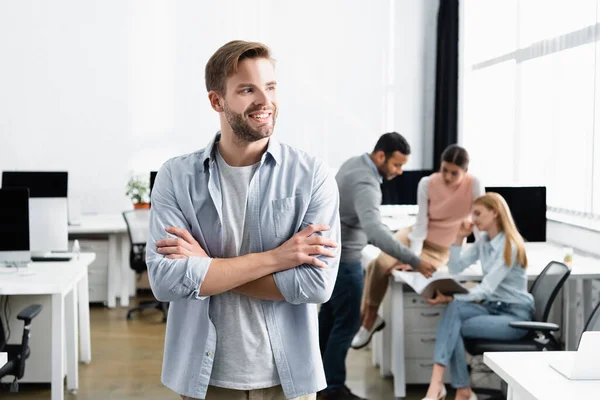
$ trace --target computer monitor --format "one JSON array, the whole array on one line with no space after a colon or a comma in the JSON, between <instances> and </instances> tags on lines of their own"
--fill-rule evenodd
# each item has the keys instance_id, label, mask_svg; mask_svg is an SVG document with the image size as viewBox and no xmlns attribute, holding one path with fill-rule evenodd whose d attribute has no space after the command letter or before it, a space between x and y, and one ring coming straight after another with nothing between
<instances>
[{"instance_id":1,"label":"computer monitor","mask_svg":"<svg viewBox=\"0 0 600 400\"><path fill-rule=\"evenodd\" d=\"M0 189L0 264L24 263L28 263L31 257L30 252L29 217L29 189Z\"/></svg>"},{"instance_id":2,"label":"computer monitor","mask_svg":"<svg viewBox=\"0 0 600 400\"><path fill-rule=\"evenodd\" d=\"M388 181L384 181L381 186L382 194L382 205L417 205L417 190L419 182L422 178L430 175L435 171L431 170L411 170L409 171L404 171L402 175L400 175L393 179Z\"/></svg>"},{"instance_id":3,"label":"computer monitor","mask_svg":"<svg viewBox=\"0 0 600 400\"><path fill-rule=\"evenodd\" d=\"M510 210L518 230L524 239L529 242L546 242L546 226L547 222L546 215L547 206L546 201L546 187L540 186L517 186L513 187L507 186L502 186L498 187L486 187L486 192L494 192L500 194L505 200ZM474 241L472 234L468 241L470 242Z\"/></svg>"},{"instance_id":4,"label":"computer monitor","mask_svg":"<svg viewBox=\"0 0 600 400\"><path fill-rule=\"evenodd\" d=\"M153 188L157 173L157 171L151 171L150 174L150 196L152 191Z\"/></svg>"},{"instance_id":5,"label":"computer monitor","mask_svg":"<svg viewBox=\"0 0 600 400\"><path fill-rule=\"evenodd\" d=\"M486 187L486 192L495 192L501 195L506 201L510 209L517 228L525 240L531 242L542 242L546 241L546 227L547 223L546 214L547 209L546 198L546 187L542 186L525 186L513 187L503 186L501 187Z\"/></svg>"},{"instance_id":6,"label":"computer monitor","mask_svg":"<svg viewBox=\"0 0 600 400\"><path fill-rule=\"evenodd\" d=\"M47 258L50 262L56 258L49 254L55 251L66 252L68 248L68 207L67 203L68 181L68 172L63 172L4 171L2 175L2 188L29 188L29 223L30 247L33 261L43 261Z\"/></svg>"}]
</instances>

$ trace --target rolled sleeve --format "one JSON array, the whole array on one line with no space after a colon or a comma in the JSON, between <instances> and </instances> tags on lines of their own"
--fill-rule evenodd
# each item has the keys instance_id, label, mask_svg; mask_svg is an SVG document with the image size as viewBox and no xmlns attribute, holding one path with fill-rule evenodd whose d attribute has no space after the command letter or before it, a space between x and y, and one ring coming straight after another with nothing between
<instances>
[{"instance_id":1,"label":"rolled sleeve","mask_svg":"<svg viewBox=\"0 0 600 400\"><path fill-rule=\"evenodd\" d=\"M146 246L146 261L150 285L154 295L160 301L172 301L187 298L203 299L207 297L199 295L201 285L208 271L212 259L205 257L191 257L187 259L169 259L157 252L156 241L172 236L165 231L167 226L173 226L183 228L191 232L190 225L179 208L174 194L173 185L168 162L158 172L152 192L152 206L150 214L150 220L148 238Z\"/></svg>"},{"instance_id":2,"label":"rolled sleeve","mask_svg":"<svg viewBox=\"0 0 600 400\"><path fill-rule=\"evenodd\" d=\"M450 254L448 264L448 269L451 274L458 274L479 260L479 245L475 244L467 249L463 254L462 250L462 246L458 246L452 245L450 248Z\"/></svg>"},{"instance_id":3,"label":"rolled sleeve","mask_svg":"<svg viewBox=\"0 0 600 400\"><path fill-rule=\"evenodd\" d=\"M318 256L319 259L327 264L327 268L322 268L307 264L300 265L294 268L274 274L274 280L279 290L286 301L293 304L312 303L324 303L331 297L337 276L340 259L340 247L335 250L335 257ZM328 224L331 230L315 233L333 239L340 246L341 231L339 212L339 192L334 178L322 164L318 164L316 170L313 181L315 182L309 205L300 229L312 224Z\"/></svg>"}]
</instances>

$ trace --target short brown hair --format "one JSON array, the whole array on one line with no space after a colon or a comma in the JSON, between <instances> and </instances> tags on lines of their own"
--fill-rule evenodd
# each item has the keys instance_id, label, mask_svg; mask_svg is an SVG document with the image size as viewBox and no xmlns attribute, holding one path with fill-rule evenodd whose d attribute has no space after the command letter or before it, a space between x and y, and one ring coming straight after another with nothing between
<instances>
[{"instance_id":1,"label":"short brown hair","mask_svg":"<svg viewBox=\"0 0 600 400\"><path fill-rule=\"evenodd\" d=\"M270 50L266 45L256 42L250 42L239 40L235 40L227 43L218 49L211 57L207 63L205 69L205 81L207 92L214 91L223 94L225 93L226 79L237 72L238 64L245 59L250 58L265 58L274 63L274 61L271 57Z\"/></svg>"}]
</instances>

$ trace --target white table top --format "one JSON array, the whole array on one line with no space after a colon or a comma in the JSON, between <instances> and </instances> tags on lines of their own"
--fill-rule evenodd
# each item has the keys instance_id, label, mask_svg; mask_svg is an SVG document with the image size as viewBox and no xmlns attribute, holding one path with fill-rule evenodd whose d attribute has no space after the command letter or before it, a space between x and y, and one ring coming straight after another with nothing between
<instances>
[{"instance_id":1,"label":"white table top","mask_svg":"<svg viewBox=\"0 0 600 400\"><path fill-rule=\"evenodd\" d=\"M8 356L6 352L1 352L0 355L0 368L1 368L6 364L8 360Z\"/></svg>"},{"instance_id":2,"label":"white table top","mask_svg":"<svg viewBox=\"0 0 600 400\"><path fill-rule=\"evenodd\" d=\"M80 225L69 225L68 230L69 234L102 234L125 233L127 232L127 226L121 213L117 214L107 214L85 215L80 216Z\"/></svg>"},{"instance_id":3,"label":"white table top","mask_svg":"<svg viewBox=\"0 0 600 400\"><path fill-rule=\"evenodd\" d=\"M566 400L571 399L576 400L600 398L600 380L583 381L579 380L570 380L549 366L550 362L565 360L570 357L569 352L496 352L484 354L484 362L516 391L524 396L518 399L525 400L552 400L557 399Z\"/></svg>"},{"instance_id":4,"label":"white table top","mask_svg":"<svg viewBox=\"0 0 600 400\"><path fill-rule=\"evenodd\" d=\"M74 258L70 261L64 262L33 262L27 267L23 267L18 270L14 268L0 267L0 295L20 295L43 294L64 294L87 273L87 267L94 261L96 257L95 253L81 253L79 259Z\"/></svg>"},{"instance_id":5,"label":"white table top","mask_svg":"<svg viewBox=\"0 0 600 400\"><path fill-rule=\"evenodd\" d=\"M546 242L530 242L526 244L526 248L529 265L527 269L528 279L533 280L537 277L550 261L562 261L564 254L561 246ZM586 279L594 279L600 277L600 259L574 254L571 266L572 267L571 278ZM478 262L456 276L461 280L480 280L482 276L481 266ZM363 258L370 259L377 257L381 251L377 248L369 245L363 251ZM400 275L394 272L395 281L402 282ZM442 267L440 271L447 271L447 267Z\"/></svg>"}]
</instances>

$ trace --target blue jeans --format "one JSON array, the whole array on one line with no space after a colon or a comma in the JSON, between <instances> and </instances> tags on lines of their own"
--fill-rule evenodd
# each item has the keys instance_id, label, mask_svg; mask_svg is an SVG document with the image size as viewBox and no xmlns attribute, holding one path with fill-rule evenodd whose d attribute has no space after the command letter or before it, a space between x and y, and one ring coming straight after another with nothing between
<instances>
[{"instance_id":1,"label":"blue jeans","mask_svg":"<svg viewBox=\"0 0 600 400\"><path fill-rule=\"evenodd\" d=\"M364 276L361 262L354 262L348 263L342 262L339 266L337 278L331 298L328 302L321 305L319 316L319 330L320 346L327 383L327 390L343 387L346 379L346 371L345 360L353 338L360 327L361 321L360 309L364 282Z\"/></svg>"},{"instance_id":2,"label":"blue jeans","mask_svg":"<svg viewBox=\"0 0 600 400\"><path fill-rule=\"evenodd\" d=\"M448 304L444 314L437 328L434 355L434 363L449 367L451 375L451 385L455 388L462 388L469 387L469 378L463 338L471 338L501 340L517 340L524 336L528 331L510 327L509 323L513 321L529 321L532 317L532 310L525 306L500 302L486 302L482 304L460 301L453 301Z\"/></svg>"}]
</instances>

